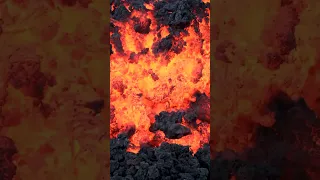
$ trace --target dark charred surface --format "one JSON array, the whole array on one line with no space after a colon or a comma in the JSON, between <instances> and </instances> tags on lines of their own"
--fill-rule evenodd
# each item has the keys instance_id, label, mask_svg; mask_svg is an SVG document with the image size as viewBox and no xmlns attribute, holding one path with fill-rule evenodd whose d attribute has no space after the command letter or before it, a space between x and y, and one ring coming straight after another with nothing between
<instances>
[{"instance_id":1,"label":"dark charred surface","mask_svg":"<svg viewBox=\"0 0 320 180\"><path fill-rule=\"evenodd\" d=\"M123 21L128 20L126 19L130 17L130 13L122 3L121 5L120 5L113 11L111 13L112 18L119 21Z\"/></svg>"},{"instance_id":2,"label":"dark charred surface","mask_svg":"<svg viewBox=\"0 0 320 180\"><path fill-rule=\"evenodd\" d=\"M111 179L114 180L121 180L125 179L132 180L207 180L209 177L209 170L208 168L210 156L210 149L208 145L206 145L193 156L188 147L174 144L163 143L160 147L155 148L149 147L144 147L140 149L139 153L135 154L126 151L129 145L129 141L125 134L120 134L116 139L111 139L110 145Z\"/></svg>"},{"instance_id":3,"label":"dark charred surface","mask_svg":"<svg viewBox=\"0 0 320 180\"><path fill-rule=\"evenodd\" d=\"M190 26L191 22L197 18L201 20L204 18L208 18L209 15L206 12L206 8L210 8L208 7L211 5L203 3L201 0L185 0L177 1L173 0L170 0L166 1L158 1L154 3L155 8L155 12L154 14L156 19L160 26L161 25L166 25L170 26L171 30L180 30Z\"/></svg>"},{"instance_id":4,"label":"dark charred surface","mask_svg":"<svg viewBox=\"0 0 320 180\"><path fill-rule=\"evenodd\" d=\"M171 48L173 45L173 38L172 36L168 36L153 44L152 51L155 54L163 53L164 52L168 52Z\"/></svg>"},{"instance_id":5,"label":"dark charred surface","mask_svg":"<svg viewBox=\"0 0 320 180\"><path fill-rule=\"evenodd\" d=\"M16 173L16 167L14 163L13 162L13 154L14 156L17 152L17 149L13 140L9 138L4 136L0 136L0 179L3 180L13 180L14 177Z\"/></svg>"},{"instance_id":6,"label":"dark charred surface","mask_svg":"<svg viewBox=\"0 0 320 180\"><path fill-rule=\"evenodd\" d=\"M311 179L310 173L314 176L319 177L320 168L319 164L320 156L320 148L317 144L320 126L320 122L313 111L309 109L304 100L300 99L294 102L286 93L280 92L272 97L268 106L269 110L275 114L275 124L271 127L258 127L255 138L255 147L251 148L240 154L230 150L226 150L223 152L216 153L216 155L212 162L211 171L211 180L229 180L233 176L237 180L248 179L252 180L269 179L275 180L294 179Z\"/></svg>"},{"instance_id":7,"label":"dark charred surface","mask_svg":"<svg viewBox=\"0 0 320 180\"><path fill-rule=\"evenodd\" d=\"M202 93L196 92L194 96L196 97L196 101L195 102L191 102L189 107L186 111L184 115L184 118L186 122L195 127L198 126L196 122L197 119L201 120L203 122L210 122L210 98L204 93Z\"/></svg>"},{"instance_id":8,"label":"dark charred surface","mask_svg":"<svg viewBox=\"0 0 320 180\"><path fill-rule=\"evenodd\" d=\"M155 116L155 123L152 124L149 130L152 132L156 132L156 131L160 130L164 132L166 137L170 139L177 139L190 134L191 130L181 124L184 118L185 122L189 124L196 128L198 125L196 122L197 118L203 122L209 122L210 120L210 100L208 96L204 93L201 93L197 92L196 94L195 92L196 101L190 103L190 107L186 110L184 111L170 112L171 113L163 111L160 114Z\"/></svg>"},{"instance_id":9,"label":"dark charred surface","mask_svg":"<svg viewBox=\"0 0 320 180\"><path fill-rule=\"evenodd\" d=\"M182 124L182 118L184 114L184 112L170 112L172 113L165 112L161 112L160 114L155 116L155 120L156 122L151 125L150 130L151 132L155 132L158 130L160 130L164 132L167 138L174 139L180 138L191 133L191 130L188 128L180 124L181 122Z\"/></svg>"},{"instance_id":10,"label":"dark charred surface","mask_svg":"<svg viewBox=\"0 0 320 180\"><path fill-rule=\"evenodd\" d=\"M205 17L208 22L208 14L206 11L207 8L209 8L209 4L206 4L199 0L194 1L190 0L186 0L178 1L168 0L170 1L158 1L154 3L155 8L154 15L157 20L158 26L160 27L164 25L169 26L169 31L170 33L169 38L165 37L154 44L153 53L156 54L169 51L170 50L178 55L182 50L182 48L187 44L182 39L178 38L181 33L189 33L184 30L192 24L195 30L199 35L201 37L198 27L198 23L204 19ZM172 40L171 36L176 38L173 39Z\"/></svg>"}]
</instances>

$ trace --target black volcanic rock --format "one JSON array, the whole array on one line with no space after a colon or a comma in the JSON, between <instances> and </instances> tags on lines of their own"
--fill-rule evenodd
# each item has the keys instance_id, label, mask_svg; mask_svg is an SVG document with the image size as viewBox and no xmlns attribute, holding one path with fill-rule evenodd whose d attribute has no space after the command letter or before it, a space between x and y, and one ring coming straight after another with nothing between
<instances>
[{"instance_id":1,"label":"black volcanic rock","mask_svg":"<svg viewBox=\"0 0 320 180\"><path fill-rule=\"evenodd\" d=\"M198 126L196 122L197 118L198 119L204 122L210 122L210 102L209 97L205 95L207 94L197 92L196 94L195 92L196 101L190 103L190 107L186 110L184 111L170 112L171 113L163 111L160 114L155 116L155 123L151 124L150 131L153 132L160 130L164 132L166 137L170 139L177 139L187 135L191 134L191 130L189 128L182 125L182 120L184 117L185 122L194 127L195 128Z\"/></svg>"},{"instance_id":2,"label":"black volcanic rock","mask_svg":"<svg viewBox=\"0 0 320 180\"><path fill-rule=\"evenodd\" d=\"M191 130L188 128L180 124L181 122L182 124L182 118L184 114L185 113L181 111L168 113L168 112L163 111L158 115L155 116L155 123L152 124L149 130L152 132L156 132L156 131L160 130L164 132L166 137L172 139L176 139L181 138L181 137L186 135L191 134Z\"/></svg>"},{"instance_id":3,"label":"black volcanic rock","mask_svg":"<svg viewBox=\"0 0 320 180\"><path fill-rule=\"evenodd\" d=\"M169 126L167 130L165 132L167 133L165 133L167 138L172 139L178 139L186 135L187 135L191 134L191 130L188 128L182 125L178 124L174 124L170 126Z\"/></svg>"},{"instance_id":4,"label":"black volcanic rock","mask_svg":"<svg viewBox=\"0 0 320 180\"><path fill-rule=\"evenodd\" d=\"M175 144L162 143L159 147L155 148L151 147L142 147L137 154L125 152L130 142L124 134L118 136L118 138L112 139L110 145L111 179L114 180L121 179L144 180L163 180L161 179L170 180L209 180L209 170L205 159L210 152L207 144L203 149L200 149L198 155L193 157L192 153L187 146L183 146Z\"/></svg>"},{"instance_id":5,"label":"black volcanic rock","mask_svg":"<svg viewBox=\"0 0 320 180\"><path fill-rule=\"evenodd\" d=\"M203 121L210 122L210 97L209 97L204 93L197 93L195 94L196 100L197 101L190 103L190 108L194 110L197 115L198 119Z\"/></svg>"},{"instance_id":6,"label":"black volcanic rock","mask_svg":"<svg viewBox=\"0 0 320 180\"><path fill-rule=\"evenodd\" d=\"M185 120L190 124L193 125L195 125L197 119L198 119L205 122L210 122L210 98L204 93L195 92L196 101L195 102L191 102L189 107L184 115Z\"/></svg>"},{"instance_id":7,"label":"black volcanic rock","mask_svg":"<svg viewBox=\"0 0 320 180\"><path fill-rule=\"evenodd\" d=\"M171 48L173 45L173 40L172 36L168 36L154 43L152 48L152 52L155 54L163 53L164 52L168 52Z\"/></svg>"},{"instance_id":8,"label":"black volcanic rock","mask_svg":"<svg viewBox=\"0 0 320 180\"><path fill-rule=\"evenodd\" d=\"M209 16L210 15L206 12L206 8L209 8L209 4L204 3L200 0L182 0L178 1L174 0L169 0L165 1L156 1L154 4L155 9L154 14L155 18L156 18L158 23L162 25L168 25L172 28L177 30L178 29L183 29L187 27L191 24L191 21L196 19L197 18L201 20L202 19Z\"/></svg>"},{"instance_id":9,"label":"black volcanic rock","mask_svg":"<svg viewBox=\"0 0 320 180\"><path fill-rule=\"evenodd\" d=\"M114 47L117 52L122 53L124 52L123 45L122 46L121 36L120 34L116 29L113 34L111 36L110 42L112 42L113 43L115 47Z\"/></svg>"},{"instance_id":10,"label":"black volcanic rock","mask_svg":"<svg viewBox=\"0 0 320 180\"><path fill-rule=\"evenodd\" d=\"M111 12L111 17L116 20L121 21L125 21L129 18L131 13L126 8L122 3L121 5L120 5L114 9L115 10Z\"/></svg>"},{"instance_id":11,"label":"black volcanic rock","mask_svg":"<svg viewBox=\"0 0 320 180\"><path fill-rule=\"evenodd\" d=\"M111 8L111 18L116 21L125 22L131 19L134 23L132 27L136 33L147 34L150 32L151 19L146 18L144 21L142 17L131 17L131 12L138 11L145 13L151 11L156 21L158 30L163 26L167 26L170 34L166 37L159 37L155 41L152 47L152 52L155 54L170 52L178 54L183 50L187 43L183 40L181 35L188 35L186 28L192 25L195 31L201 39L202 35L199 29L199 24L204 18L208 24L209 22L209 15L208 11L210 7L210 3L205 3L200 0L159 0L113 0L110 2ZM120 38L120 33L111 28L112 35L111 37L111 41L114 45L116 50L121 53L124 52ZM155 8L151 10L146 8L144 4L152 4Z\"/></svg>"}]
</instances>

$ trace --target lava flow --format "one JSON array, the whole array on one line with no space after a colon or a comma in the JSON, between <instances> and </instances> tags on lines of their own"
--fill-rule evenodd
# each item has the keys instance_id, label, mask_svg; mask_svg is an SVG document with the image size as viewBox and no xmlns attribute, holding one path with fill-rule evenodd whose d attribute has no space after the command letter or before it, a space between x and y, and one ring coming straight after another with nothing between
<instances>
[{"instance_id":1,"label":"lava flow","mask_svg":"<svg viewBox=\"0 0 320 180\"><path fill-rule=\"evenodd\" d=\"M209 142L210 126L210 118L209 114L210 104L210 43L209 2L186 0L177 1L173 0L128 1L120 0L113 0L111 4L111 24L110 41L111 45L110 72L110 84L111 122L110 135L112 139L125 132L131 132L129 152L138 152L141 146L146 144L154 146L158 146L165 142L189 146L194 153L204 144Z\"/></svg>"}]
</instances>

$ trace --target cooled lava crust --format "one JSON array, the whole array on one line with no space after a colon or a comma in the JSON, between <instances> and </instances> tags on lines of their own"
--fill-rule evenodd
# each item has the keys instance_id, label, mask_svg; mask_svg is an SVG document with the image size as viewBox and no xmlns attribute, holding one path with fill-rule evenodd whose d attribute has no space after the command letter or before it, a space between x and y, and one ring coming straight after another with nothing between
<instances>
[{"instance_id":1,"label":"cooled lava crust","mask_svg":"<svg viewBox=\"0 0 320 180\"><path fill-rule=\"evenodd\" d=\"M197 153L193 155L188 146L183 146L176 144L163 143L158 147L155 148L146 146L141 148L137 154L131 152L127 152L129 141L126 134L121 134L116 138L111 140L110 144L111 180L121 180L125 179L130 180L205 180L209 179L210 155L210 148L208 144L205 145L197 151Z\"/></svg>"}]
</instances>

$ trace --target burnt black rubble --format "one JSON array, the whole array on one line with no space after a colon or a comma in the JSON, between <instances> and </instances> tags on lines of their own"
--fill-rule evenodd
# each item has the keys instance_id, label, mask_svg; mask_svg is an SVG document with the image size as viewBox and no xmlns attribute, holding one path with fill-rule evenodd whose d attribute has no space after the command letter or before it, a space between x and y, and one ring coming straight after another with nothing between
<instances>
[{"instance_id":1,"label":"burnt black rubble","mask_svg":"<svg viewBox=\"0 0 320 180\"><path fill-rule=\"evenodd\" d=\"M164 52L168 52L171 48L173 45L173 37L169 35L169 36L166 37L154 43L152 47L152 52L155 54L163 53Z\"/></svg>"},{"instance_id":2,"label":"burnt black rubble","mask_svg":"<svg viewBox=\"0 0 320 180\"><path fill-rule=\"evenodd\" d=\"M195 20L196 18L200 19L200 20L209 16L205 9L210 7L209 3L205 3L200 0L182 0L178 1L174 0L167 0L165 1L156 1L154 4L155 9L154 14L155 18L156 18L159 25L167 25L174 29L183 29L187 27L191 24L192 20Z\"/></svg>"},{"instance_id":3,"label":"burnt black rubble","mask_svg":"<svg viewBox=\"0 0 320 180\"><path fill-rule=\"evenodd\" d=\"M188 109L185 111L184 118L187 123L195 127L197 127L197 125L196 120L198 119L202 121L203 122L210 122L210 97L209 97L204 93L197 92L193 95L196 97L196 101L195 102L191 102Z\"/></svg>"},{"instance_id":4,"label":"burnt black rubble","mask_svg":"<svg viewBox=\"0 0 320 180\"><path fill-rule=\"evenodd\" d=\"M206 145L202 148L193 156L188 146L183 146L175 144L163 143L158 147L155 148L146 146L141 148L137 154L126 151L129 145L129 141L125 134L120 134L117 138L111 139L110 146L110 164L111 180L187 180L209 180L209 169L208 167L210 159L210 150L209 145Z\"/></svg>"},{"instance_id":5,"label":"burnt black rubble","mask_svg":"<svg viewBox=\"0 0 320 180\"><path fill-rule=\"evenodd\" d=\"M113 19L123 22L127 20L128 20L128 17L129 19L131 13L128 10L123 4L121 4L117 7L112 11L111 10L111 15L112 19Z\"/></svg>"},{"instance_id":6,"label":"burnt black rubble","mask_svg":"<svg viewBox=\"0 0 320 180\"><path fill-rule=\"evenodd\" d=\"M183 49L183 47L187 44L184 40L180 39L176 39L171 35L166 36L168 37L163 38L158 41L157 41L153 44L152 49L153 54L157 54L165 52L171 51L177 54L181 53Z\"/></svg>"},{"instance_id":7,"label":"burnt black rubble","mask_svg":"<svg viewBox=\"0 0 320 180\"><path fill-rule=\"evenodd\" d=\"M271 127L258 127L255 138L256 143L255 147L245 150L243 153L239 154L230 150L226 150L222 152L218 152L215 157L211 162L211 180L229 180L231 176L235 176L237 180L267 180L294 179L298 180L307 179L311 179L306 171L311 169L315 172L320 172L320 167L319 163L320 157L320 149L313 140L312 129L320 129L319 121L313 111L309 109L303 98L294 102L286 93L281 92L272 98L268 106L270 110L275 113L276 123Z\"/></svg>"},{"instance_id":8,"label":"burnt black rubble","mask_svg":"<svg viewBox=\"0 0 320 180\"><path fill-rule=\"evenodd\" d=\"M186 28L190 26L193 21L193 27L201 38L201 34L199 30L199 21L201 21L205 18L208 23L209 15L205 9L210 8L210 3L205 3L200 0L182 0L180 1L170 0L165 1L158 1L154 2L154 16L156 19L158 24L158 28L164 26L169 26L169 31L170 35L159 40L153 45L153 53L156 54L171 51L177 54L181 52L183 48L186 44L186 42L180 38L179 39L181 33L188 34Z\"/></svg>"},{"instance_id":9,"label":"burnt black rubble","mask_svg":"<svg viewBox=\"0 0 320 180\"><path fill-rule=\"evenodd\" d=\"M183 117L185 122L194 127L192 128L197 128L199 124L195 121L198 119L205 123L210 122L210 100L208 96L204 93L197 92L193 95L197 98L195 102L191 102L188 109L183 111L171 112L162 111L157 115L155 117L155 123L151 124L150 131L155 132L159 130L163 131L166 137L170 139L177 139L187 135L191 134L191 130L187 127L181 125Z\"/></svg>"},{"instance_id":10,"label":"burnt black rubble","mask_svg":"<svg viewBox=\"0 0 320 180\"><path fill-rule=\"evenodd\" d=\"M136 10L141 11L147 11L149 10L145 7L144 3L149 3L149 1L147 0L111 0L110 3L111 7L113 7L114 8L110 10L111 12L111 18L115 19L115 20L123 22L127 21L130 16L132 11ZM128 10L125 6L125 4L128 5Z\"/></svg>"},{"instance_id":11,"label":"burnt black rubble","mask_svg":"<svg viewBox=\"0 0 320 180\"><path fill-rule=\"evenodd\" d=\"M152 132L156 132L156 131L160 130L164 132L166 137L170 139L176 139L180 138L189 134L191 134L191 130L188 128L182 125L181 126L182 120L182 116L183 118L184 113L183 111L173 112L168 112L162 111L164 112L160 112L160 114L155 116L155 123L151 124L151 126L149 130Z\"/></svg>"}]
</instances>

